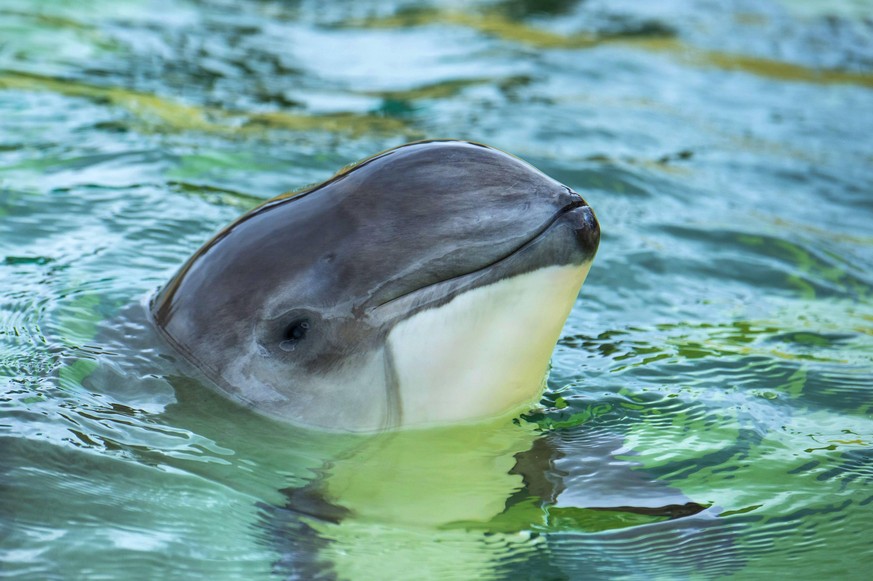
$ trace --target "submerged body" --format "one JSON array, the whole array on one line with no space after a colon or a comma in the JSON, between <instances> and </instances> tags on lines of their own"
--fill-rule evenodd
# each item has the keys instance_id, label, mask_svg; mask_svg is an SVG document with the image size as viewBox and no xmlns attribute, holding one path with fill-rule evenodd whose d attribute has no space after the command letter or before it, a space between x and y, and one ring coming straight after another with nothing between
<instances>
[{"instance_id":1,"label":"submerged body","mask_svg":"<svg viewBox=\"0 0 873 581\"><path fill-rule=\"evenodd\" d=\"M579 195L514 157L482 145L451 140L405 145L372 158L307 191L274 199L236 220L198 251L151 303L153 322L169 342L231 397L273 417L320 428L363 431L471 420L505 413L539 396L551 352L588 271L599 241L599 227L591 209Z\"/></svg>"}]
</instances>

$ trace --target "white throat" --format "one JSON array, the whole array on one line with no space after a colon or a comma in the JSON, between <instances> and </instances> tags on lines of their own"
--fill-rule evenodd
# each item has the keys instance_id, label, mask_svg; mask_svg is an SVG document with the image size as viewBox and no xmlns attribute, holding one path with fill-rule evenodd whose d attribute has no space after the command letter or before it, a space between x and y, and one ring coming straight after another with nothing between
<instances>
[{"instance_id":1,"label":"white throat","mask_svg":"<svg viewBox=\"0 0 873 581\"><path fill-rule=\"evenodd\" d=\"M590 267L590 262L582 266L551 266L510 278L460 294L441 307L425 310L399 323L390 333L387 340L398 386L401 426L419 426L477 419L507 413L540 397L552 352Z\"/></svg>"}]
</instances>

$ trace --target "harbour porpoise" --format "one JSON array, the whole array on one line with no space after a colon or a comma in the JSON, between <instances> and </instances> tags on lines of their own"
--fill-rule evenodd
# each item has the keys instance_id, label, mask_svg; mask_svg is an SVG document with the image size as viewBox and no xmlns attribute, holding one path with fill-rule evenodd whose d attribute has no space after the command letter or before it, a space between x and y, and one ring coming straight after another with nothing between
<instances>
[{"instance_id":1,"label":"harbour porpoise","mask_svg":"<svg viewBox=\"0 0 873 581\"><path fill-rule=\"evenodd\" d=\"M510 412L539 398L553 348L584 281L599 244L600 228L592 210L580 195L517 158L493 148L463 141L428 141L400 146L361 162L314 187L270 200L237 219L199 249L150 302L151 319L164 338L227 396L271 417L310 427L359 432L470 421Z\"/></svg>"}]
</instances>

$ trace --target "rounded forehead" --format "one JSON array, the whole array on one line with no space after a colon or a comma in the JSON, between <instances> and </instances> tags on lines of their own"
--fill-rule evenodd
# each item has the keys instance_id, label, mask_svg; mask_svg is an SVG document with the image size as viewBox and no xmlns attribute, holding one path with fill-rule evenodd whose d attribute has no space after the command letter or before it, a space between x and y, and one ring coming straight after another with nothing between
<instances>
[{"instance_id":1,"label":"rounded forehead","mask_svg":"<svg viewBox=\"0 0 873 581\"><path fill-rule=\"evenodd\" d=\"M332 178L311 188L277 197L254 211L253 214L276 205L298 200L326 189L335 190L338 184L342 182L346 194L351 196L377 189L386 193L393 191L401 192L422 188L430 192L442 192L447 194L462 191L457 180L469 181L469 188L493 186L505 187L512 184L537 183L543 186L561 186L557 182L522 160L499 150L483 145L470 142L449 140L441 141L420 142L404 145L381 153L340 170Z\"/></svg>"},{"instance_id":2,"label":"rounded forehead","mask_svg":"<svg viewBox=\"0 0 873 581\"><path fill-rule=\"evenodd\" d=\"M327 317L347 315L364 304L378 304L413 289L462 274L490 263L525 242L534 230L550 220L567 189L526 163L501 151L467 142L439 141L404 145L364 161L309 190L293 196L281 196L248 213L222 231L191 258L154 304L157 323L171 327L172 311L185 311L189 329L197 335L217 326L226 334L242 333L253 318L273 318L292 308L319 308Z\"/></svg>"}]
</instances>

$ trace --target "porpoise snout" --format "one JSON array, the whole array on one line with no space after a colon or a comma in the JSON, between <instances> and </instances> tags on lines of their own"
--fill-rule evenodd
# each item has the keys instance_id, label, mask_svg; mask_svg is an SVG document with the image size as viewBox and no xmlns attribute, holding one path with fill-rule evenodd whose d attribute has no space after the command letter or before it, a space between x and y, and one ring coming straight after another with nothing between
<instances>
[{"instance_id":1,"label":"porpoise snout","mask_svg":"<svg viewBox=\"0 0 873 581\"><path fill-rule=\"evenodd\" d=\"M580 197L581 204L576 205L566 212L564 219L570 221L575 233L575 239L581 251L587 256L593 256L598 249L600 237L600 226L592 208Z\"/></svg>"},{"instance_id":2,"label":"porpoise snout","mask_svg":"<svg viewBox=\"0 0 873 581\"><path fill-rule=\"evenodd\" d=\"M586 205L577 210L580 220L580 230L584 230L594 242L596 245L599 241L600 233L600 227L593 210L590 206Z\"/></svg>"}]
</instances>

